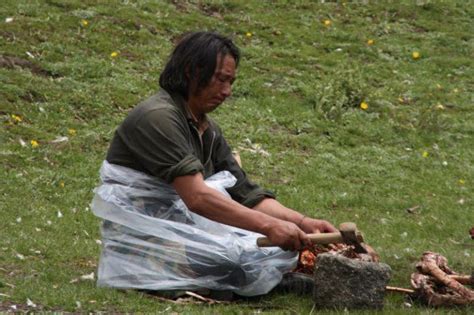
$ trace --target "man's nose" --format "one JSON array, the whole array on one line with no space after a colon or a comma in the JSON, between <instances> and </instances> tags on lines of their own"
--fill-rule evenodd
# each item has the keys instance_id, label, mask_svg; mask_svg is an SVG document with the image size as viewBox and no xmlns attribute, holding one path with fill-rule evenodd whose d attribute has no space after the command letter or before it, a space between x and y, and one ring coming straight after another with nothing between
<instances>
[{"instance_id":1,"label":"man's nose","mask_svg":"<svg viewBox=\"0 0 474 315\"><path fill-rule=\"evenodd\" d=\"M230 83L226 83L228 84L225 84L224 89L223 87L222 93L225 98L230 97L232 94L232 87Z\"/></svg>"}]
</instances>

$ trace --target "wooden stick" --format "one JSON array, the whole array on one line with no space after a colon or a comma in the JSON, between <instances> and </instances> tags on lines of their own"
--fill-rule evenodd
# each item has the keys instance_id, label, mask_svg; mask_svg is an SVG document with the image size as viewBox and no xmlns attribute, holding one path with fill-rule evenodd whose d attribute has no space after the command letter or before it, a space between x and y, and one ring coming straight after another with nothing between
<instances>
[{"instance_id":1,"label":"wooden stick","mask_svg":"<svg viewBox=\"0 0 474 315\"><path fill-rule=\"evenodd\" d=\"M409 289L398 287L386 286L386 291L393 292L401 293L410 294L414 293L415 291L411 289Z\"/></svg>"}]
</instances>

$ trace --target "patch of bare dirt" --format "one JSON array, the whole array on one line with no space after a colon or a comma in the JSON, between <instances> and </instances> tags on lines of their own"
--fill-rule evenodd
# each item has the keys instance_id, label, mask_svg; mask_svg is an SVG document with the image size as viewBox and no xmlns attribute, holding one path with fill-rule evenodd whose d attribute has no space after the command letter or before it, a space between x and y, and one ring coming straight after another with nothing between
<instances>
[{"instance_id":1,"label":"patch of bare dirt","mask_svg":"<svg viewBox=\"0 0 474 315\"><path fill-rule=\"evenodd\" d=\"M12 56L8 56L0 55L0 67L10 69L14 69L17 67L30 70L33 74L41 76L50 77L58 77L60 76L48 70L44 69L38 65L28 60L21 58Z\"/></svg>"}]
</instances>

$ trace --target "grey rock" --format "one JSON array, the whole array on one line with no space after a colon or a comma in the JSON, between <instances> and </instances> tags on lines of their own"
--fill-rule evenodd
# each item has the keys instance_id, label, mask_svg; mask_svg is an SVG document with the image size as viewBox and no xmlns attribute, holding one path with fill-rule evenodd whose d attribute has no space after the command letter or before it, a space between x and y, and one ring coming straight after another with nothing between
<instances>
[{"instance_id":1,"label":"grey rock","mask_svg":"<svg viewBox=\"0 0 474 315\"><path fill-rule=\"evenodd\" d=\"M314 304L317 308L356 309L379 309L383 308L383 301L385 294L385 288L390 278L391 272L391 268L386 264L381 263L369 262L347 258L340 255L328 254L318 254L314 272L315 285L313 293Z\"/></svg>"}]
</instances>

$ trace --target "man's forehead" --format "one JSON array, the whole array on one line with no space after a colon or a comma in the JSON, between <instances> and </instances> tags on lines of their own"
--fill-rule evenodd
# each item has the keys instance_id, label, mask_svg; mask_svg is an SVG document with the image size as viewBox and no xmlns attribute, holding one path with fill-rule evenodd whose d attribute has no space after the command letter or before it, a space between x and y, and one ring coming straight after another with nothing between
<instances>
[{"instance_id":1,"label":"man's forehead","mask_svg":"<svg viewBox=\"0 0 474 315\"><path fill-rule=\"evenodd\" d=\"M217 66L215 72L215 74L219 74L234 75L235 73L236 67L235 59L232 55L228 54L224 55L218 55L217 60Z\"/></svg>"}]
</instances>

